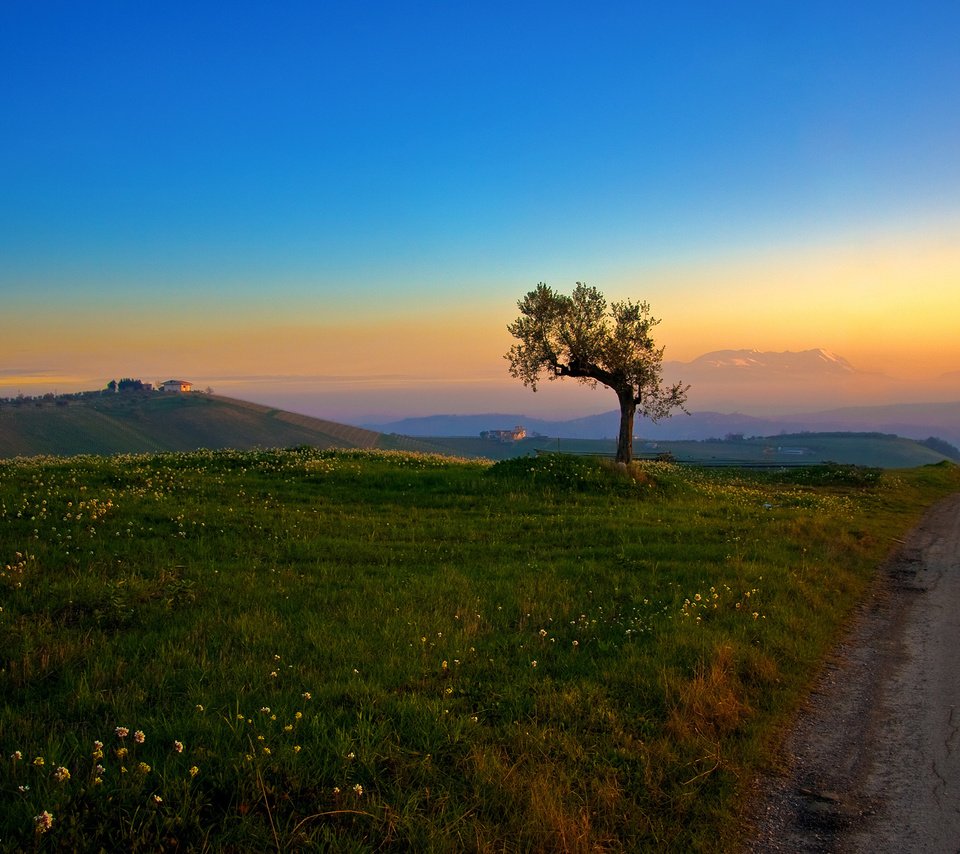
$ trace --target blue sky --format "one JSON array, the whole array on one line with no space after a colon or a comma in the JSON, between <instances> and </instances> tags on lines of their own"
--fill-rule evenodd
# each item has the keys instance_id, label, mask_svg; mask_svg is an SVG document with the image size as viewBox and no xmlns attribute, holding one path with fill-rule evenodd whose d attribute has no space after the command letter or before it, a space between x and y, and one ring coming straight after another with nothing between
<instances>
[{"instance_id":1,"label":"blue sky","mask_svg":"<svg viewBox=\"0 0 960 854\"><path fill-rule=\"evenodd\" d=\"M952 3L484 3L86 3L7 0L0 12L0 291L21 333L0 347L0 369L31 390L31 369L65 386L127 373L220 377L266 375L346 375L484 381L502 391L504 332L520 296L542 279L562 289L584 279L612 296L649 299L664 321L668 356L689 359L712 347L828 347L881 370L902 361L910 337L903 316L865 329L856 309L875 286L885 307L917 295L924 311L905 317L937 345L921 361L929 373L960 369L960 350L944 351L960 265L960 108L960 4ZM847 320L820 331L813 312L770 326L778 306L829 299ZM732 298L742 310L726 336L702 332ZM755 319L731 278L765 294ZM281 358L273 344L278 336L303 343ZM311 336L339 341L338 348L310 349ZM374 351L374 333L384 354L380 365L360 356ZM141 337L115 331L134 322L145 326ZM455 405L440 395L417 404ZM354 411L377 409L357 395ZM910 258L928 271L913 276Z\"/></svg>"}]
</instances>

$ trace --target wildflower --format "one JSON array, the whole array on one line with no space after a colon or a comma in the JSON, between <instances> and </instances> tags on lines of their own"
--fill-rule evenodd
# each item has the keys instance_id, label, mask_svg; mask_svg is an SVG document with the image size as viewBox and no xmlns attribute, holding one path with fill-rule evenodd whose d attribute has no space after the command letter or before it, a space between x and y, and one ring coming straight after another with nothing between
<instances>
[{"instance_id":1,"label":"wildflower","mask_svg":"<svg viewBox=\"0 0 960 854\"><path fill-rule=\"evenodd\" d=\"M332 792L334 796L335 796L339 795L341 790L338 786L334 786Z\"/></svg>"},{"instance_id":2,"label":"wildflower","mask_svg":"<svg viewBox=\"0 0 960 854\"><path fill-rule=\"evenodd\" d=\"M278 672L276 671L271 671L270 673L270 677L273 678L277 678L278 676Z\"/></svg>"},{"instance_id":3,"label":"wildflower","mask_svg":"<svg viewBox=\"0 0 960 854\"><path fill-rule=\"evenodd\" d=\"M293 725L289 724L288 724L283 727L284 732L291 732L293 728Z\"/></svg>"},{"instance_id":4,"label":"wildflower","mask_svg":"<svg viewBox=\"0 0 960 854\"><path fill-rule=\"evenodd\" d=\"M312 696L310 692L305 692L301 695L303 699L308 701L312 699Z\"/></svg>"},{"instance_id":5,"label":"wildflower","mask_svg":"<svg viewBox=\"0 0 960 854\"><path fill-rule=\"evenodd\" d=\"M264 755L271 755L271 749L267 746L263 746L263 751Z\"/></svg>"},{"instance_id":6,"label":"wildflower","mask_svg":"<svg viewBox=\"0 0 960 854\"><path fill-rule=\"evenodd\" d=\"M182 753L184 748L182 742L175 740L173 743L173 750L178 753Z\"/></svg>"},{"instance_id":7,"label":"wildflower","mask_svg":"<svg viewBox=\"0 0 960 854\"><path fill-rule=\"evenodd\" d=\"M129 750L125 747L120 747L115 750L115 755L121 759L127 756Z\"/></svg>"},{"instance_id":8,"label":"wildflower","mask_svg":"<svg viewBox=\"0 0 960 854\"><path fill-rule=\"evenodd\" d=\"M119 726L115 728L115 733L117 737L121 738L125 738L129 733L129 729L127 727Z\"/></svg>"},{"instance_id":9,"label":"wildflower","mask_svg":"<svg viewBox=\"0 0 960 854\"><path fill-rule=\"evenodd\" d=\"M196 777L199 772L199 768L195 765L189 769L188 773L190 774L191 778Z\"/></svg>"},{"instance_id":10,"label":"wildflower","mask_svg":"<svg viewBox=\"0 0 960 854\"><path fill-rule=\"evenodd\" d=\"M22 759L22 755L21 751L17 750L11 754L10 758L14 761L18 761Z\"/></svg>"},{"instance_id":11,"label":"wildflower","mask_svg":"<svg viewBox=\"0 0 960 854\"><path fill-rule=\"evenodd\" d=\"M197 704L195 709L199 712L203 712L205 707L201 704Z\"/></svg>"},{"instance_id":12,"label":"wildflower","mask_svg":"<svg viewBox=\"0 0 960 854\"><path fill-rule=\"evenodd\" d=\"M537 660L532 660L531 663L531 667L536 668L538 663Z\"/></svg>"},{"instance_id":13,"label":"wildflower","mask_svg":"<svg viewBox=\"0 0 960 854\"><path fill-rule=\"evenodd\" d=\"M52 827L54 820L52 815L49 811L45 811L34 817L35 831L38 834L42 834L48 831Z\"/></svg>"},{"instance_id":14,"label":"wildflower","mask_svg":"<svg viewBox=\"0 0 960 854\"><path fill-rule=\"evenodd\" d=\"M143 744L145 741L145 735L142 730L138 730L133 734L134 741L138 744Z\"/></svg>"},{"instance_id":15,"label":"wildflower","mask_svg":"<svg viewBox=\"0 0 960 854\"><path fill-rule=\"evenodd\" d=\"M38 755L33 761L33 765L37 767L41 767L45 765L44 757Z\"/></svg>"},{"instance_id":16,"label":"wildflower","mask_svg":"<svg viewBox=\"0 0 960 854\"><path fill-rule=\"evenodd\" d=\"M68 769L63 766L59 766L53 773L53 777L60 783L64 783L70 779L71 775Z\"/></svg>"},{"instance_id":17,"label":"wildflower","mask_svg":"<svg viewBox=\"0 0 960 854\"><path fill-rule=\"evenodd\" d=\"M541 628L539 631L539 636L542 638L547 636L547 632L545 629Z\"/></svg>"},{"instance_id":18,"label":"wildflower","mask_svg":"<svg viewBox=\"0 0 960 854\"><path fill-rule=\"evenodd\" d=\"M346 756L347 761L351 761L355 759L355 753L351 751Z\"/></svg>"},{"instance_id":19,"label":"wildflower","mask_svg":"<svg viewBox=\"0 0 960 854\"><path fill-rule=\"evenodd\" d=\"M141 774L148 774L151 770L151 766L145 762L139 762L137 769Z\"/></svg>"},{"instance_id":20,"label":"wildflower","mask_svg":"<svg viewBox=\"0 0 960 854\"><path fill-rule=\"evenodd\" d=\"M299 753L301 750L301 746L299 745L294 745L293 748L294 753Z\"/></svg>"},{"instance_id":21,"label":"wildflower","mask_svg":"<svg viewBox=\"0 0 960 854\"><path fill-rule=\"evenodd\" d=\"M162 803L162 797L156 794L155 793L152 797L154 805L158 805Z\"/></svg>"},{"instance_id":22,"label":"wildflower","mask_svg":"<svg viewBox=\"0 0 960 854\"><path fill-rule=\"evenodd\" d=\"M93 753L96 754L97 752L102 750L104 746L103 742L96 740L93 744Z\"/></svg>"},{"instance_id":23,"label":"wildflower","mask_svg":"<svg viewBox=\"0 0 960 854\"><path fill-rule=\"evenodd\" d=\"M294 716L297 721L301 720L303 716L301 711L297 711Z\"/></svg>"},{"instance_id":24,"label":"wildflower","mask_svg":"<svg viewBox=\"0 0 960 854\"><path fill-rule=\"evenodd\" d=\"M98 776L96 776L93 780L93 784L94 786L98 786L102 784L102 777Z\"/></svg>"},{"instance_id":25,"label":"wildflower","mask_svg":"<svg viewBox=\"0 0 960 854\"><path fill-rule=\"evenodd\" d=\"M30 789L29 785L21 785L19 786L18 787L18 791L22 793L26 793Z\"/></svg>"},{"instance_id":26,"label":"wildflower","mask_svg":"<svg viewBox=\"0 0 960 854\"><path fill-rule=\"evenodd\" d=\"M270 714L271 709L267 706L263 706L262 708L261 706L260 712L264 714Z\"/></svg>"},{"instance_id":27,"label":"wildflower","mask_svg":"<svg viewBox=\"0 0 960 854\"><path fill-rule=\"evenodd\" d=\"M353 786L353 791L358 797L363 795L363 788L361 784L358 783Z\"/></svg>"}]
</instances>

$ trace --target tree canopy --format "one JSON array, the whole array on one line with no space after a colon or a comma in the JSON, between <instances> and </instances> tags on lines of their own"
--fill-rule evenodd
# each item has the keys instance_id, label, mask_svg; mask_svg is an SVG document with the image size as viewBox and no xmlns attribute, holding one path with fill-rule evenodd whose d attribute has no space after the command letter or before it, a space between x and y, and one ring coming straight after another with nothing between
<instances>
[{"instance_id":1,"label":"tree canopy","mask_svg":"<svg viewBox=\"0 0 960 854\"><path fill-rule=\"evenodd\" d=\"M654 422L669 416L674 409L683 409L689 387L681 383L666 385L662 377L663 348L656 345L650 331L661 321L651 316L648 303L627 301L609 303L598 289L578 282L571 295L560 294L542 282L517 303L521 314L507 329L517 339L506 355L510 374L535 391L543 375L550 381L567 376L594 387L598 382L614 390L620 403L621 420L617 451L617 461L631 462L633 423L637 411Z\"/></svg>"}]
</instances>

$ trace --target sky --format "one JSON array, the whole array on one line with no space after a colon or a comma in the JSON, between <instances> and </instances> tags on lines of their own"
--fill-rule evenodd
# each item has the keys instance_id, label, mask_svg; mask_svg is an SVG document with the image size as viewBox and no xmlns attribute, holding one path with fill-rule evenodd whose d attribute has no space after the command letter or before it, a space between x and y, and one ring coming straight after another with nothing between
<instances>
[{"instance_id":1,"label":"sky","mask_svg":"<svg viewBox=\"0 0 960 854\"><path fill-rule=\"evenodd\" d=\"M939 378L960 371L960 50L960 4L949 2L706 2L648 3L486 2L87 3L4 0L0 19L0 397L102 388L111 378L184 379L225 394L353 423L410 415L499 411L570 417L613 408L612 394L557 382L532 393L508 376L504 359L517 301L541 280L564 292L583 280L613 298L649 301L667 360L683 362L717 349L832 350L863 371L890 379L883 393L958 400L960 387ZM694 388L691 405L754 412L772 403L769 390L722 397Z\"/></svg>"}]
</instances>

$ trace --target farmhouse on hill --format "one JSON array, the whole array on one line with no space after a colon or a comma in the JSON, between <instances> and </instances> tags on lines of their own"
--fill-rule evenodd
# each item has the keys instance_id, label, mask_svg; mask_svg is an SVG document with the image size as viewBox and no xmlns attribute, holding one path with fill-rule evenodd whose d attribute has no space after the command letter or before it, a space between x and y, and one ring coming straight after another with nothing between
<instances>
[{"instance_id":1,"label":"farmhouse on hill","mask_svg":"<svg viewBox=\"0 0 960 854\"><path fill-rule=\"evenodd\" d=\"M164 392L190 392L192 389L192 383L188 381L178 380L168 380L163 382L161 387Z\"/></svg>"},{"instance_id":2,"label":"farmhouse on hill","mask_svg":"<svg viewBox=\"0 0 960 854\"><path fill-rule=\"evenodd\" d=\"M526 430L521 426L517 426L512 430L491 430L483 431L479 434L481 439L504 443L507 443L521 440L526 437Z\"/></svg>"}]
</instances>

